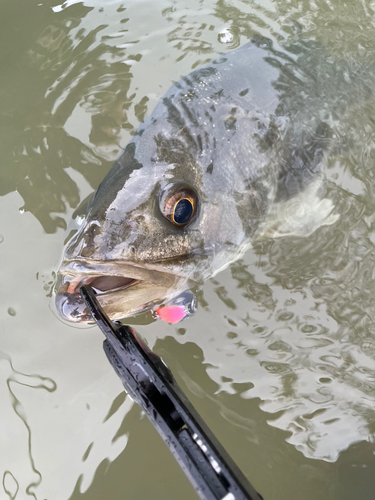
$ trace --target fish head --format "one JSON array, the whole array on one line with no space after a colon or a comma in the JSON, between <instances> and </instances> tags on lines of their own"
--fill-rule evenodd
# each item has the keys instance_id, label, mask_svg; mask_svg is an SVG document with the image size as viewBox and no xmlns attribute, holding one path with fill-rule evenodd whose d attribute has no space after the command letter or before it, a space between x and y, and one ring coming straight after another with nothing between
<instances>
[{"instance_id":1,"label":"fish head","mask_svg":"<svg viewBox=\"0 0 375 500\"><path fill-rule=\"evenodd\" d=\"M240 241L244 232L238 213L236 198L229 195L228 186L220 190L205 178L205 165L210 159L197 159L197 154L189 145L186 139L178 139L167 131L164 125L160 131L157 126L147 125L138 132L102 182L91 201L81 227L66 244L59 270L56 291L56 307L63 319L74 322L89 322L91 318L79 293L80 288L83 284L91 286L96 292L99 303L112 320L135 315L151 309L212 275L228 261L228 255L238 254Z\"/></svg>"}]
</instances>

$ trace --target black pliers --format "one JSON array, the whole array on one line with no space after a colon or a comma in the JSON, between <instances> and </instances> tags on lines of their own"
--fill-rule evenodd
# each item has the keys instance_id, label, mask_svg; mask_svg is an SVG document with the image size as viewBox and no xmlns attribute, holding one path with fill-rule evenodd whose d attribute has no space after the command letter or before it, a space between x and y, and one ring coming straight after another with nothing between
<instances>
[{"instance_id":1,"label":"black pliers","mask_svg":"<svg viewBox=\"0 0 375 500\"><path fill-rule=\"evenodd\" d=\"M177 384L165 363L142 342L131 328L118 322L112 322L101 308L92 289L86 286L81 286L81 295L91 315L106 337L103 346L108 359L120 378L127 392L146 414L180 465L202 500L262 500L261 496L256 492L202 420Z\"/></svg>"}]
</instances>

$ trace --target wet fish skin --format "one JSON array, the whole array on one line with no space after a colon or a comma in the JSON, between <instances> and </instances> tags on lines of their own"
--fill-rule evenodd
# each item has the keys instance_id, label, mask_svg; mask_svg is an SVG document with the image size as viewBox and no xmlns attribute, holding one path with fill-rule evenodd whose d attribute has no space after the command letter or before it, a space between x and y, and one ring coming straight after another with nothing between
<instances>
[{"instance_id":1,"label":"wet fish skin","mask_svg":"<svg viewBox=\"0 0 375 500\"><path fill-rule=\"evenodd\" d=\"M312 184L319 176L325 151L331 148L333 113L337 106L337 96L320 95L314 89L316 75L299 67L301 57L287 51L278 52L267 42L247 44L194 71L173 85L159 102L153 112L142 124L101 184L91 202L83 226L66 246L60 272L61 291L57 293L60 313L67 319L77 321L84 317L83 309L77 314L78 297L74 296L75 318L69 317L69 306L62 312L61 295L66 292L66 282L74 276L72 263L87 261L90 266L113 263L114 269L110 274L124 275L116 263L122 262L146 269L150 276L156 271L177 277L168 289L164 288L159 295L175 294L187 287L187 282L198 282L211 276L243 254L265 223L275 204L289 200ZM186 227L176 227L161 214L160 204L164 198L182 187L193 189L199 201L195 215ZM105 303L111 302L111 317L127 316L145 310L162 301L161 297L147 299L147 294L142 294L143 303L129 311L126 305L136 287L121 292L121 299L116 305L116 293L102 298ZM314 93L310 99L302 99L309 91ZM321 120L323 106L326 120ZM68 294L64 299L73 301Z\"/></svg>"},{"instance_id":2,"label":"wet fish skin","mask_svg":"<svg viewBox=\"0 0 375 500\"><path fill-rule=\"evenodd\" d=\"M79 238L68 246L66 254L71 258L80 255L96 260L120 259L136 262L154 262L191 254L195 250L241 244L244 231L248 237L255 232L258 223L267 211L264 198L275 188L276 170L270 163L270 152L261 150L254 135L259 135L259 128L266 128L277 103L271 81L277 77L277 71L263 61L264 51L252 44L221 58L212 66L203 67L174 85L161 100L150 117L141 125L137 133L102 183L91 205L87 223ZM158 205L159 193L172 183L190 186L197 192L200 203L199 217L185 231L175 227L161 216ZM247 211L247 221L237 215L240 207ZM247 73L250 69L255 75L246 81L240 73ZM262 86L261 96L256 90Z\"/></svg>"}]
</instances>

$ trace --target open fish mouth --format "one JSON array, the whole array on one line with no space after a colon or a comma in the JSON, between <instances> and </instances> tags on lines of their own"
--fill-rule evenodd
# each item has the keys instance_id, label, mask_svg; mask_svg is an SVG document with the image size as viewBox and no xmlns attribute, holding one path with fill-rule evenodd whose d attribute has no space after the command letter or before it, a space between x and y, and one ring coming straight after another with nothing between
<instances>
[{"instance_id":1,"label":"open fish mouth","mask_svg":"<svg viewBox=\"0 0 375 500\"><path fill-rule=\"evenodd\" d=\"M118 319L136 315L151 309L173 294L180 286L182 278L173 274L155 269L155 265L148 268L121 262L100 262L76 260L62 262L59 274L56 290L56 307L59 314L63 319L76 323L85 323L93 321L80 294L80 289L82 285L90 286L95 292L100 304L111 319Z\"/></svg>"},{"instance_id":2,"label":"open fish mouth","mask_svg":"<svg viewBox=\"0 0 375 500\"><path fill-rule=\"evenodd\" d=\"M95 292L97 294L109 293L125 289L140 282L141 281L132 278L117 276L100 276L87 277L75 276L68 284L67 293L73 294L79 292L82 285L89 285Z\"/></svg>"}]
</instances>

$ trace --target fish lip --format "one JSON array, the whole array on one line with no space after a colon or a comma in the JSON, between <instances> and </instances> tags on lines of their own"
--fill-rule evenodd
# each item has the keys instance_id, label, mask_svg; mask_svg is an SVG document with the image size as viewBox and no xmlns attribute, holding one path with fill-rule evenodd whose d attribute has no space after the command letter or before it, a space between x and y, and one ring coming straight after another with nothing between
<instances>
[{"instance_id":1,"label":"fish lip","mask_svg":"<svg viewBox=\"0 0 375 500\"><path fill-rule=\"evenodd\" d=\"M98 290L95 285L95 281L99 278L116 278L116 276L101 275L86 277L81 276L77 275L71 280L67 283L68 287L66 293L71 294L79 294L80 290L83 285L89 286L94 289L95 292L98 296L112 293L129 288L138 284L142 281L129 278L130 280L128 283L120 284L106 290ZM124 279L127 279L125 276Z\"/></svg>"},{"instance_id":2,"label":"fish lip","mask_svg":"<svg viewBox=\"0 0 375 500\"><path fill-rule=\"evenodd\" d=\"M96 278L128 278L132 280L123 286L98 292L97 298L106 311L105 303L117 294L126 293L132 289L136 290L145 285L155 285L156 289L174 289L182 279L193 284L193 280L186 280L185 276L178 275L172 270L163 270L152 264L144 264L140 265L123 261L98 261L87 259L74 259L64 259L60 266L56 288L55 300L57 311L64 320L77 323L89 323L93 321L86 307L80 294L81 285L92 285ZM133 308L132 312L117 317L125 317L143 312L150 309L150 304L155 302L154 298L150 303L139 304L139 307Z\"/></svg>"},{"instance_id":3,"label":"fish lip","mask_svg":"<svg viewBox=\"0 0 375 500\"><path fill-rule=\"evenodd\" d=\"M60 266L59 272L61 276L80 276L84 277L115 276L126 277L142 281L169 286L173 285L176 279L187 278L182 274L177 274L172 268L171 270L165 269L161 270L157 263L144 263L138 264L133 262L118 260L101 260L79 259L64 259Z\"/></svg>"}]
</instances>

